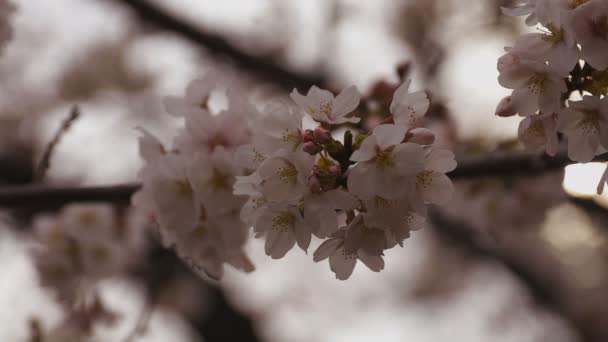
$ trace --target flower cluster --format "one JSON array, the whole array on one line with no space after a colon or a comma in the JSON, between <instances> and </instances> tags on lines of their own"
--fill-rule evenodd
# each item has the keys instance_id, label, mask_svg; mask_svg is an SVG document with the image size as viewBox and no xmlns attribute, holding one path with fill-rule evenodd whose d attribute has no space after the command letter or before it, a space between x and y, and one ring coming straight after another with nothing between
<instances>
[{"instance_id":1,"label":"flower cluster","mask_svg":"<svg viewBox=\"0 0 608 342\"><path fill-rule=\"evenodd\" d=\"M32 249L37 268L40 273L43 284L55 289L59 297L68 303L78 304L95 292L95 286L99 281L120 274L142 257L145 246L144 223L138 215L132 212L118 213L112 206L104 204L81 204L64 207L59 214L42 214L35 217L33 225L35 243Z\"/></svg>"},{"instance_id":2,"label":"flower cluster","mask_svg":"<svg viewBox=\"0 0 608 342\"><path fill-rule=\"evenodd\" d=\"M183 98L171 97L165 100L168 113L184 117L184 128L177 135L171 149L167 149L155 138L145 131L140 141L140 152L146 163L140 174L144 188L134 197L134 204L145 210L159 227L162 240L195 268L216 279L221 277L224 262L244 271L254 270L243 250L251 226L257 238L265 238L265 253L275 259L281 258L296 246L307 252L313 236L325 240L314 253L315 262L329 257L330 267L338 279L346 279L351 275L358 259L376 273L384 268L383 252L402 243L412 231L421 228L424 223L428 203L442 204L451 197L452 183L445 174L456 167L454 156L450 151L433 149L434 134L421 126L430 102L424 92L408 93L409 81L401 85L394 94L390 119L369 133L361 131L356 137L352 131L361 121L355 115L361 96L355 87L347 87L338 96L313 85L305 96L294 90L290 100L275 100L258 109L232 91L226 92L227 108L218 112L210 109L209 101L217 81L212 75L190 83ZM306 115L313 120L315 126L305 127Z\"/></svg>"},{"instance_id":3,"label":"flower cluster","mask_svg":"<svg viewBox=\"0 0 608 342\"><path fill-rule=\"evenodd\" d=\"M608 47L608 3L604 0L525 0L514 8L502 8L506 15L529 15L526 22L529 26L539 25L539 32L527 34L519 38L514 46L505 49L507 53L498 60L499 82L502 86L513 90L512 94L501 101L495 113L500 116L511 116L517 114L524 117L519 126L519 140L529 149L545 151L554 156L558 148L558 132L568 139L568 155L573 161L588 162L608 148ZM573 91L579 91L584 97L571 98Z\"/></svg>"}]
</instances>

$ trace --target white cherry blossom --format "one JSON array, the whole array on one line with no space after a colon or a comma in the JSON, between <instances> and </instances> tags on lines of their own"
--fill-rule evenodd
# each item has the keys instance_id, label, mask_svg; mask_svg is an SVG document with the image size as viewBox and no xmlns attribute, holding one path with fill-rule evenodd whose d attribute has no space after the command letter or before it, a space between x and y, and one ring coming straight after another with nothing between
<instances>
[{"instance_id":1,"label":"white cherry blossom","mask_svg":"<svg viewBox=\"0 0 608 342\"><path fill-rule=\"evenodd\" d=\"M219 146L210 154L203 153L195 155L188 169L188 178L195 192L196 197L207 212L220 213L239 210L245 200L233 194L233 185L240 171L234 160L234 155Z\"/></svg>"},{"instance_id":2,"label":"white cherry blossom","mask_svg":"<svg viewBox=\"0 0 608 342\"><path fill-rule=\"evenodd\" d=\"M542 63L547 62L559 73L565 74L572 70L574 66L579 60L579 50L571 34L567 31L561 28L550 25L545 32L539 33L531 33L521 36L517 41L514 47L506 49L507 51L523 59L540 62Z\"/></svg>"},{"instance_id":3,"label":"white cherry blossom","mask_svg":"<svg viewBox=\"0 0 608 342\"><path fill-rule=\"evenodd\" d=\"M425 217L416 211L409 198L405 198L394 200L390 200L379 197L365 201L366 212L362 215L366 226L381 229L385 232L387 244L389 248L398 244L402 246L404 240L410 236L410 232L418 230L424 227L426 223Z\"/></svg>"},{"instance_id":4,"label":"white cherry blossom","mask_svg":"<svg viewBox=\"0 0 608 342\"><path fill-rule=\"evenodd\" d=\"M167 152L163 144L159 140L159 139L146 130L142 128L136 129L143 134L138 139L139 153L142 158L145 162L152 162L153 160L166 154Z\"/></svg>"},{"instance_id":5,"label":"white cherry blossom","mask_svg":"<svg viewBox=\"0 0 608 342\"><path fill-rule=\"evenodd\" d=\"M311 241L312 229L307 224L302 215L299 207L295 205L284 203L271 203L264 209L255 222L254 229L258 237L264 236L266 240L265 245L265 253L275 259L281 258L297 243L302 250L306 251Z\"/></svg>"},{"instance_id":6,"label":"white cherry blossom","mask_svg":"<svg viewBox=\"0 0 608 342\"><path fill-rule=\"evenodd\" d=\"M324 238L335 232L338 228L338 215L337 210L343 211L356 209L359 205L359 201L352 195L346 191L339 189L335 189L324 192L318 193L310 193L303 198L303 208L304 218L311 227L314 227L313 233L320 238Z\"/></svg>"},{"instance_id":7,"label":"white cherry blossom","mask_svg":"<svg viewBox=\"0 0 608 342\"><path fill-rule=\"evenodd\" d=\"M394 118L395 123L406 126L408 129L422 126L423 122L423 118L429 108L430 102L427 95L424 91L420 91L409 93L409 87L411 83L411 79L409 79L399 86L395 92L391 103L390 110Z\"/></svg>"},{"instance_id":8,"label":"white cherry blossom","mask_svg":"<svg viewBox=\"0 0 608 342\"><path fill-rule=\"evenodd\" d=\"M309 90L306 96L299 94L295 89L290 95L293 100L302 110L310 115L316 121L329 124L340 124L348 122L357 123L361 119L354 117L346 117L358 107L360 100L360 94L356 87L352 86L345 89L336 97L329 91L312 86Z\"/></svg>"},{"instance_id":9,"label":"white cherry blossom","mask_svg":"<svg viewBox=\"0 0 608 342\"><path fill-rule=\"evenodd\" d=\"M248 272L254 271L254 267L252 263L242 250L242 248L247 239L247 228L235 215L213 215L205 218L199 221L197 227L192 231L181 236L176 245L176 249L178 253L193 269L203 273L213 279L218 280L222 278L223 274L223 264L227 263L238 269Z\"/></svg>"},{"instance_id":10,"label":"white cherry blossom","mask_svg":"<svg viewBox=\"0 0 608 342\"><path fill-rule=\"evenodd\" d=\"M558 70L550 66L540 62L520 60L513 64L502 68L498 79L500 84L505 88L514 89L511 98L514 110L523 116L533 115L539 111L546 113L554 113L559 111L561 107L561 94L567 90L566 85L563 79L564 75L560 74Z\"/></svg>"},{"instance_id":11,"label":"white cherry blossom","mask_svg":"<svg viewBox=\"0 0 608 342\"><path fill-rule=\"evenodd\" d=\"M208 102L212 92L216 89L220 78L218 74L214 72L209 72L201 78L191 81L187 86L184 97L174 96L166 96L163 101L166 110L169 114L180 117L198 116L208 111Z\"/></svg>"},{"instance_id":12,"label":"white cherry blossom","mask_svg":"<svg viewBox=\"0 0 608 342\"><path fill-rule=\"evenodd\" d=\"M547 154L553 156L557 153L559 142L557 132L557 113L553 113L549 114L544 114L529 116L520 122L518 133L519 138L526 148L533 151L537 151L546 150Z\"/></svg>"},{"instance_id":13,"label":"white cherry blossom","mask_svg":"<svg viewBox=\"0 0 608 342\"><path fill-rule=\"evenodd\" d=\"M207 112L203 112L190 116L186 117L185 129L176 138L174 144L178 150L186 154L194 154L199 151L212 152L216 147L221 146L226 149L231 150L235 150L239 147L249 142L251 138L250 128L247 121L243 118L242 113L229 109L222 111L216 115L212 115Z\"/></svg>"},{"instance_id":14,"label":"white cherry blossom","mask_svg":"<svg viewBox=\"0 0 608 342\"><path fill-rule=\"evenodd\" d=\"M371 270L375 272L380 272L384 267L384 261L382 257L382 251L385 246L384 241L384 234L381 230L368 228L364 224L361 216L357 216L348 226L340 229L332 235L332 237L322 243L314 253L313 260L318 262L328 258L331 271L335 274L336 278L340 280L346 280L351 276L358 259L362 262Z\"/></svg>"},{"instance_id":15,"label":"white cherry blossom","mask_svg":"<svg viewBox=\"0 0 608 342\"><path fill-rule=\"evenodd\" d=\"M304 193L307 188L307 179L311 172L313 167L314 157L300 151L293 153L289 153L284 151L280 151L276 155L265 160L260 166L257 171L262 180L261 187L263 195L270 201L293 201L298 199Z\"/></svg>"},{"instance_id":16,"label":"white cherry blossom","mask_svg":"<svg viewBox=\"0 0 608 342\"><path fill-rule=\"evenodd\" d=\"M448 150L433 149L427 151L424 161L424 169L417 173L413 181L414 185L411 194L411 202L419 212L424 212L424 207L423 203L430 203L442 205L449 201L452 197L453 191L453 185L450 179L444 174L455 169L457 165L453 153Z\"/></svg>"},{"instance_id":17,"label":"white cherry blossom","mask_svg":"<svg viewBox=\"0 0 608 342\"><path fill-rule=\"evenodd\" d=\"M563 110L560 114L558 120L558 130L566 134L568 138L568 154L571 159L581 162L587 162L592 160L594 156L598 154L598 150L601 146L608 149L608 99L604 98L603 99L593 96L585 96L582 101L569 102L569 107Z\"/></svg>"},{"instance_id":18,"label":"white cherry blossom","mask_svg":"<svg viewBox=\"0 0 608 342\"><path fill-rule=\"evenodd\" d=\"M577 42L581 45L581 57L596 69L601 70L608 68L608 3L603 0L591 0L576 8L573 13L571 22L572 30Z\"/></svg>"},{"instance_id":19,"label":"white cherry blossom","mask_svg":"<svg viewBox=\"0 0 608 342\"><path fill-rule=\"evenodd\" d=\"M381 125L376 127L372 133L351 156L351 160L358 163L348 172L348 189L355 195L363 199L367 199L379 196L391 199L401 197L409 190L404 181L404 177L412 177L423 169L424 151L420 145L412 143L402 143L405 137L405 127L394 125Z\"/></svg>"},{"instance_id":20,"label":"white cherry blossom","mask_svg":"<svg viewBox=\"0 0 608 342\"><path fill-rule=\"evenodd\" d=\"M140 174L144 186L133 199L133 204L152 216L155 222L159 224L161 234L168 244L175 242L176 234L193 230L201 214L200 206L196 200L194 190L188 178L188 161L183 156L175 154L168 154L155 160L143 168Z\"/></svg>"}]
</instances>

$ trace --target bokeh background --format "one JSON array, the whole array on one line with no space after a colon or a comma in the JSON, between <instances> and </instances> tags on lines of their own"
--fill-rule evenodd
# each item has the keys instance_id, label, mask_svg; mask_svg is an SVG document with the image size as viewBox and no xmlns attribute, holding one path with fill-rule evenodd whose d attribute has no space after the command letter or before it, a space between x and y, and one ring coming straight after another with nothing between
<instances>
[{"instance_id":1,"label":"bokeh background","mask_svg":"<svg viewBox=\"0 0 608 342\"><path fill-rule=\"evenodd\" d=\"M496 60L516 37L528 29L519 18L503 18L499 8L512 2L504 0L246 0L13 0L17 10L10 18L14 36L0 58L0 185L31 184L36 162L74 103L79 105L82 114L56 148L45 182L54 185L109 185L135 181L140 162L135 127L143 127L169 141L179 122L163 113L162 96L181 94L188 82L212 70L221 72L242 95L258 99L287 95L294 86L303 91L308 81L336 91L353 83L366 95L386 82L398 82L398 68L413 78L413 89L426 89L432 98L431 122L442 144L464 157L497 149L516 150L517 120L495 118L494 107L508 92L497 84ZM96 329L95 341L122 341L147 301L145 288L157 283L163 284L162 298L156 300L150 324L140 341L245 341L292 342L390 341L542 342L608 341L608 251L606 245L607 222L602 197L592 195L603 168L598 164L568 166L567 170L537 176L457 181L457 195L429 229L414 233L402 248L387 252L385 269L380 275L358 266L349 281L337 282L325 263L313 263L310 256L297 249L279 261L265 257L261 242L253 239L248 247L258 270L249 275L228 270L225 280L212 284L197 278L169 252L154 251L144 263L156 271L105 281L102 290L104 301L121 314L119 322ZM27 249L27 221L34 215L26 210L5 213L0 231L0 341L28 341L33 316L48 328L60 321L63 313L48 290L41 287ZM148 4L182 24L177 27L141 4Z\"/></svg>"}]
</instances>

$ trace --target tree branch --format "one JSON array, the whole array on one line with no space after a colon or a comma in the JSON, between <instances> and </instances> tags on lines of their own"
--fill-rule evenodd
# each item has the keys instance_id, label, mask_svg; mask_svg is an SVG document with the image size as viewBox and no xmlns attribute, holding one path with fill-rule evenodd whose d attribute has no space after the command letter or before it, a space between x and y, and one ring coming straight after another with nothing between
<instances>
[{"instance_id":1,"label":"tree branch","mask_svg":"<svg viewBox=\"0 0 608 342\"><path fill-rule=\"evenodd\" d=\"M74 121L78 119L80 115L80 111L78 106L73 106L67 118L65 118L60 127L52 139L47 146L39 163L36 172L35 178L38 180L44 179L44 177L51 164L51 159L54 151L56 147L59 143L64 135L70 128L74 122Z\"/></svg>"},{"instance_id":2,"label":"tree branch","mask_svg":"<svg viewBox=\"0 0 608 342\"><path fill-rule=\"evenodd\" d=\"M74 202L128 202L133 193L139 189L141 185L136 183L111 186L79 187L53 187L38 185L0 187L0 207L11 208L19 207L46 208L51 208ZM567 158L566 152L559 152L555 157L527 152L493 152L482 155L460 160L456 169L447 175L454 180L465 179L472 179L481 177L528 176L561 169L567 165L576 163ZM596 157L596 161L608 161L608 153Z\"/></svg>"},{"instance_id":3,"label":"tree branch","mask_svg":"<svg viewBox=\"0 0 608 342\"><path fill-rule=\"evenodd\" d=\"M272 81L289 90L293 88L306 89L313 85L322 85L327 83L325 79L317 74L313 76L293 71L275 63L267 56L256 56L242 51L232 45L219 35L206 32L199 28L169 14L160 7L145 0L113 0L129 7L142 21L164 30L170 31L207 49L214 54L225 56L231 59L239 66L262 79Z\"/></svg>"},{"instance_id":4,"label":"tree branch","mask_svg":"<svg viewBox=\"0 0 608 342\"><path fill-rule=\"evenodd\" d=\"M0 207L9 208L19 208L46 209L59 207L66 204L78 202L107 202L128 203L132 195L140 188L139 184L134 183L128 184L110 186L80 187L53 187L41 185L16 186L4 187L0 188Z\"/></svg>"},{"instance_id":5,"label":"tree branch","mask_svg":"<svg viewBox=\"0 0 608 342\"><path fill-rule=\"evenodd\" d=\"M576 163L568 158L567 151L563 148L554 157L544 154L534 153L522 151L512 152L492 152L473 157L466 158L459 161L457 168L453 171L447 174L451 179L467 179L479 177L500 176L528 176L535 175L550 171L561 169L570 164ZM608 152L595 157L593 161L608 161Z\"/></svg>"}]
</instances>

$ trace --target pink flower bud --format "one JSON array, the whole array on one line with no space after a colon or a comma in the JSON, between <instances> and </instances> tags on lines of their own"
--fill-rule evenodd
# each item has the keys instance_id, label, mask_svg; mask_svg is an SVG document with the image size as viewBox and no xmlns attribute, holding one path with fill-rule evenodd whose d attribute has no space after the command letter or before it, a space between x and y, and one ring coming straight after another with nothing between
<instances>
[{"instance_id":1,"label":"pink flower bud","mask_svg":"<svg viewBox=\"0 0 608 342\"><path fill-rule=\"evenodd\" d=\"M314 155L321 151L321 150L320 146L316 144L312 141L308 141L303 144L303 151L312 155Z\"/></svg>"},{"instance_id":2,"label":"pink flower bud","mask_svg":"<svg viewBox=\"0 0 608 342\"><path fill-rule=\"evenodd\" d=\"M309 177L307 183L309 190L314 193L318 193L322 191L322 189L321 184L319 180L316 176L313 175Z\"/></svg>"},{"instance_id":3,"label":"pink flower bud","mask_svg":"<svg viewBox=\"0 0 608 342\"><path fill-rule=\"evenodd\" d=\"M331 139L331 133L327 130L320 126L314 129L314 138L316 142L322 144L327 143L332 140Z\"/></svg>"},{"instance_id":4,"label":"pink flower bud","mask_svg":"<svg viewBox=\"0 0 608 342\"><path fill-rule=\"evenodd\" d=\"M335 164L334 164L330 166L328 170L331 176L337 177L341 175L341 168L339 165Z\"/></svg>"},{"instance_id":5,"label":"pink flower bud","mask_svg":"<svg viewBox=\"0 0 608 342\"><path fill-rule=\"evenodd\" d=\"M508 97L503 98L498 105L496 111L495 115L502 117L507 117L514 116L516 113L513 105L511 96L506 96Z\"/></svg>"},{"instance_id":6,"label":"pink flower bud","mask_svg":"<svg viewBox=\"0 0 608 342\"><path fill-rule=\"evenodd\" d=\"M314 140L314 134L312 130L306 129L303 135L303 141L305 142L309 142Z\"/></svg>"},{"instance_id":7,"label":"pink flower bud","mask_svg":"<svg viewBox=\"0 0 608 342\"><path fill-rule=\"evenodd\" d=\"M408 132L407 137L407 142L415 143L421 145L431 145L435 142L435 137L434 133L430 130L426 128L414 128Z\"/></svg>"}]
</instances>

